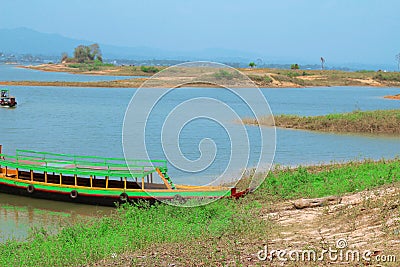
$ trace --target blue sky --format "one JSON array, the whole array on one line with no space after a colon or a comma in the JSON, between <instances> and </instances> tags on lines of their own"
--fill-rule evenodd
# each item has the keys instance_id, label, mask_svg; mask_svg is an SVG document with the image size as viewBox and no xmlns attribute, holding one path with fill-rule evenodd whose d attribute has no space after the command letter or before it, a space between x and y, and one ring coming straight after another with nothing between
<instances>
[{"instance_id":1,"label":"blue sky","mask_svg":"<svg viewBox=\"0 0 400 267\"><path fill-rule=\"evenodd\" d=\"M216 47L256 53L262 55L266 61L273 61L277 59L308 62L318 61L320 56L324 56L328 62L335 63L357 62L362 63L395 64L394 57L400 50L400 0L312 0L248 1L224 0L180 1L176 0L152 1L118 0L109 1L99 0L35 0L31 1L21 0L1 0L0 28L28 27L43 32L60 34L69 37L122 46L144 46L177 51L190 51Z\"/></svg>"}]
</instances>

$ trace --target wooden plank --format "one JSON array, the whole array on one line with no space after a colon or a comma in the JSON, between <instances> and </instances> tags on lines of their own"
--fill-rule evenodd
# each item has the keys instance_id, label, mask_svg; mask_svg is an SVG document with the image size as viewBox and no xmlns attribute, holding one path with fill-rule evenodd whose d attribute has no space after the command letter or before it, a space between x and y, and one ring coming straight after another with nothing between
<instances>
[{"instance_id":1,"label":"wooden plank","mask_svg":"<svg viewBox=\"0 0 400 267\"><path fill-rule=\"evenodd\" d=\"M156 168L156 170L160 177L163 181L166 186L169 190L172 190L172 187L171 186L160 170L161 169Z\"/></svg>"}]
</instances>

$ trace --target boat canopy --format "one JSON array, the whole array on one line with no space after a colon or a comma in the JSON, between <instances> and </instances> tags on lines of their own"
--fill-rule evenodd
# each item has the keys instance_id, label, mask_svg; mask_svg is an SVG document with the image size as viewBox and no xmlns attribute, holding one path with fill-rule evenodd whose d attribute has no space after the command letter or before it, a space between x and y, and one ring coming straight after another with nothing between
<instances>
[{"instance_id":1,"label":"boat canopy","mask_svg":"<svg viewBox=\"0 0 400 267\"><path fill-rule=\"evenodd\" d=\"M61 174L70 174L82 176L89 176L94 175L108 177L128 177L135 178L144 177L154 172L157 172L157 169L165 173L167 172L167 160L148 160L116 158L110 158L94 156L79 156L68 154L59 154L47 152L39 152L31 150L16 150L16 155L14 156L0 154L0 165L22 169L26 169L36 171L60 173Z\"/></svg>"},{"instance_id":2,"label":"boat canopy","mask_svg":"<svg viewBox=\"0 0 400 267\"><path fill-rule=\"evenodd\" d=\"M9 90L7 89L1 89L0 92L0 97L3 98L9 98Z\"/></svg>"}]
</instances>

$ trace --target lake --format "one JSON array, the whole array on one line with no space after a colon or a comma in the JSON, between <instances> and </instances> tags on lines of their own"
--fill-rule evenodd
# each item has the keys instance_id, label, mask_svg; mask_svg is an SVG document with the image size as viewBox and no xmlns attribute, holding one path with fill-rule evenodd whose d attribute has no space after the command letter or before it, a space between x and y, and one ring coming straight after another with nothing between
<instances>
[{"instance_id":1,"label":"lake","mask_svg":"<svg viewBox=\"0 0 400 267\"><path fill-rule=\"evenodd\" d=\"M0 137L4 153L14 154L16 149L27 149L84 155L123 157L121 138L125 111L136 89L118 88L29 87L8 87L17 98L18 104L17 109L0 109L0 115L2 122L0 126ZM274 163L293 165L367 158L392 158L400 153L400 138L362 135L321 133L296 130L277 129L277 146ZM383 95L399 93L399 88L326 87L328 88L261 89L268 100L274 114L320 115L336 112L346 112L355 110L392 109L400 107L400 101L384 99ZM161 113L164 114L181 102L194 97L206 96L224 100L230 106L237 107L235 100L226 90L210 88L181 88L174 94L163 99ZM182 132L183 147L189 158L196 158L199 152L197 148L199 139L206 136L219 138L222 130L207 121L196 121L193 126ZM247 111L238 106L238 113L245 116ZM227 149L228 144L221 141L221 150ZM161 147L159 143L153 145L156 151ZM248 126L250 133L257 127ZM158 159L163 154L155 154Z\"/></svg>"}]
</instances>

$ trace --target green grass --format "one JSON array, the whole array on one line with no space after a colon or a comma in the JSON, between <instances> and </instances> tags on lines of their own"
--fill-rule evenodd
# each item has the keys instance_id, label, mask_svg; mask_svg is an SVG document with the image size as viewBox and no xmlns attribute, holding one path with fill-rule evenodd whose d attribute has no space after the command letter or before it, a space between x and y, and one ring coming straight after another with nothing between
<instances>
[{"instance_id":1,"label":"green grass","mask_svg":"<svg viewBox=\"0 0 400 267\"><path fill-rule=\"evenodd\" d=\"M370 70L360 70L356 71L356 73L373 73L376 71Z\"/></svg>"},{"instance_id":2,"label":"green grass","mask_svg":"<svg viewBox=\"0 0 400 267\"><path fill-rule=\"evenodd\" d=\"M272 78L268 75L262 75L264 76L258 75L248 75L249 78L254 82L260 85L262 85L269 84L273 82Z\"/></svg>"},{"instance_id":3,"label":"green grass","mask_svg":"<svg viewBox=\"0 0 400 267\"><path fill-rule=\"evenodd\" d=\"M209 205L191 208L182 208L160 204L151 206L144 204L119 208L113 215L88 221L65 227L62 231L55 235L49 235L45 229L35 229L26 242L12 241L0 245L0 266L79 266L97 262L103 259L112 260L112 256L130 254L156 246L166 246L179 243L193 244L193 248L189 247L188 256L197 254L194 244L200 244L205 240L212 240L212 245L219 240L224 244L231 242L228 252L239 253L233 251L240 243L241 238L249 238L255 242L262 242L268 238L272 226L260 216L262 206L288 199L304 197L320 197L330 195L340 195L350 192L355 192L387 184L399 183L400 179L400 161L396 159L391 161L382 160L378 162L370 161L309 167L301 167L294 169L278 169L268 175L265 181L257 191L239 200L222 199ZM206 265L213 265L215 258L200 253L201 261ZM219 247L206 247L201 250L211 254L218 253Z\"/></svg>"},{"instance_id":4,"label":"green grass","mask_svg":"<svg viewBox=\"0 0 400 267\"><path fill-rule=\"evenodd\" d=\"M94 219L89 222L81 223L64 228L59 234L50 237L44 229L37 229L27 242L9 242L0 246L0 266L77 266L105 258L110 258L114 253L119 254L128 251L133 251L145 248L155 243L176 242L184 240L190 240L204 236L217 236L228 230L234 222L233 216L235 208L233 202L226 199L215 204L194 208L181 208L165 205L159 205L149 206L145 204L118 209L115 215L99 219Z\"/></svg>"},{"instance_id":5,"label":"green grass","mask_svg":"<svg viewBox=\"0 0 400 267\"><path fill-rule=\"evenodd\" d=\"M226 79L231 80L231 79L239 77L239 74L234 70L227 71L227 70L222 69L217 72L214 73L213 76L218 79Z\"/></svg>"},{"instance_id":6,"label":"green grass","mask_svg":"<svg viewBox=\"0 0 400 267\"><path fill-rule=\"evenodd\" d=\"M400 160L390 161L383 160L378 162L370 161L366 161L362 163L352 162L342 165L330 165L323 167L300 167L294 170L289 169L285 169L275 173L271 173L255 194L261 196L272 196L279 199L310 198L322 197L332 195L341 195L348 193L356 192L400 181Z\"/></svg>"},{"instance_id":7,"label":"green grass","mask_svg":"<svg viewBox=\"0 0 400 267\"><path fill-rule=\"evenodd\" d=\"M400 82L400 74L399 72L395 73L386 73L378 72L374 77L374 79L382 81L395 82Z\"/></svg>"},{"instance_id":8,"label":"green grass","mask_svg":"<svg viewBox=\"0 0 400 267\"><path fill-rule=\"evenodd\" d=\"M333 132L371 133L372 134L400 134L400 109L394 110L357 111L346 113L331 114L319 116L280 115L274 116L276 126L278 127L300 129ZM258 124L263 125L271 125L271 120L266 117L260 120ZM249 118L244 118L243 122L247 124L257 124L257 121Z\"/></svg>"},{"instance_id":9,"label":"green grass","mask_svg":"<svg viewBox=\"0 0 400 267\"><path fill-rule=\"evenodd\" d=\"M293 70L271 69L263 69L262 72L259 68L258 70L253 70L253 72L257 71L258 75L262 75L267 73L274 79L279 82L286 83L292 83L299 86L377 86L376 81L381 86L397 86L400 82L400 72L378 72L366 70L355 71L353 72L349 71L329 70ZM305 76L315 76L315 78L304 79ZM247 71L246 74L252 74L252 71Z\"/></svg>"},{"instance_id":10,"label":"green grass","mask_svg":"<svg viewBox=\"0 0 400 267\"><path fill-rule=\"evenodd\" d=\"M68 67L78 69L82 71L94 71L103 69L109 67L113 67L116 65L109 63L104 63L98 60L96 60L92 62L82 63L72 63L67 65Z\"/></svg>"}]
</instances>

